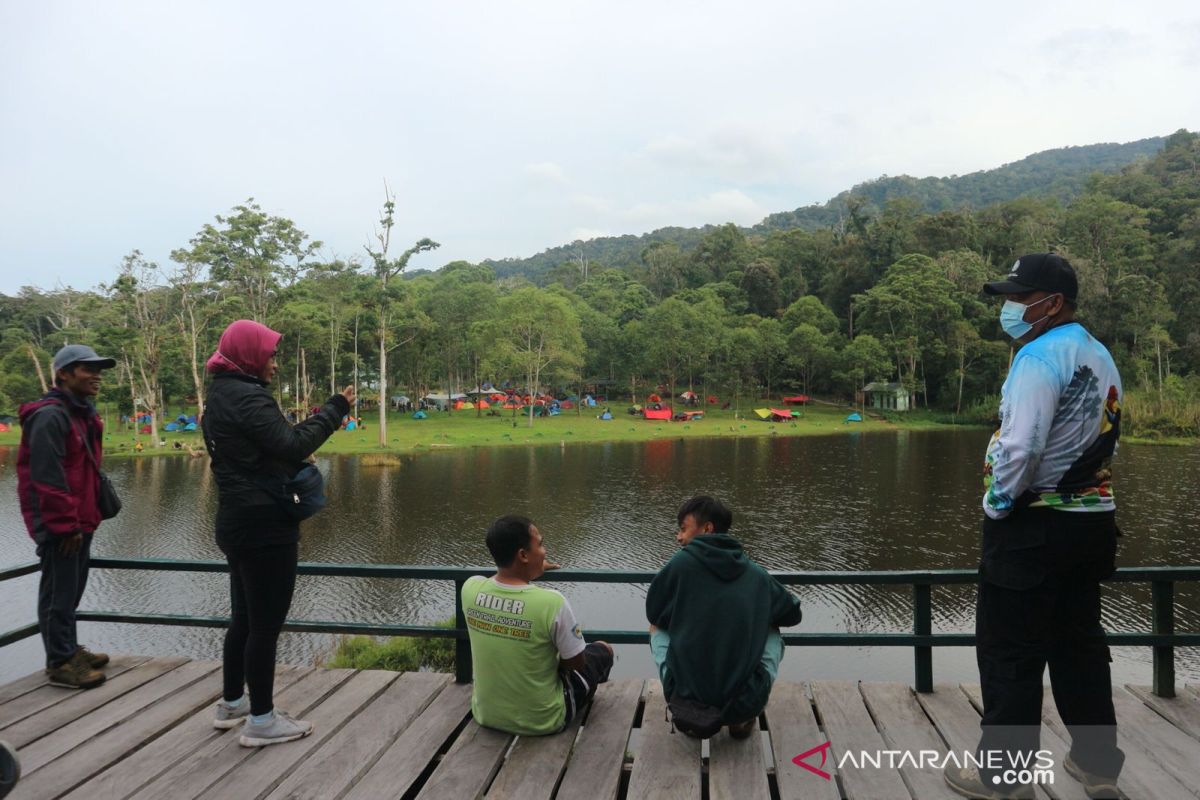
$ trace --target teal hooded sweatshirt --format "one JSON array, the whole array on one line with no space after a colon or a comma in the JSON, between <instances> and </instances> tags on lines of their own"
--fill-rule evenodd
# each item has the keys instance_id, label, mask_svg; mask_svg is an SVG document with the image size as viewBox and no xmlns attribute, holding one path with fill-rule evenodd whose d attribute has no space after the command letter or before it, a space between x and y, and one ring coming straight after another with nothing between
<instances>
[{"instance_id":1,"label":"teal hooded sweatshirt","mask_svg":"<svg viewBox=\"0 0 1200 800\"><path fill-rule=\"evenodd\" d=\"M802 616L798 599L745 554L739 541L729 533L699 534L671 558L650 584L646 601L647 620L671 635L667 659L668 676L663 690L669 699L677 695L722 709L730 702L724 723L742 722L762 712L771 690L771 677L759 665L770 628L799 624Z\"/></svg>"}]
</instances>

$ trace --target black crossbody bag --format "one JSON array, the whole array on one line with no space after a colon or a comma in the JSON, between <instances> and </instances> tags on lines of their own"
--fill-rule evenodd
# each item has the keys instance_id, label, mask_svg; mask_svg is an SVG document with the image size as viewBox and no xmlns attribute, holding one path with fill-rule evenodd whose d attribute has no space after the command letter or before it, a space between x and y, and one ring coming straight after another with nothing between
<instances>
[{"instance_id":1,"label":"black crossbody bag","mask_svg":"<svg viewBox=\"0 0 1200 800\"><path fill-rule=\"evenodd\" d=\"M104 471L100 468L91 448L86 426L84 432L81 436L88 459L96 470L98 475L98 491L97 495L98 507L102 519L107 520L116 517L122 508L122 503L110 479Z\"/></svg>"}]
</instances>

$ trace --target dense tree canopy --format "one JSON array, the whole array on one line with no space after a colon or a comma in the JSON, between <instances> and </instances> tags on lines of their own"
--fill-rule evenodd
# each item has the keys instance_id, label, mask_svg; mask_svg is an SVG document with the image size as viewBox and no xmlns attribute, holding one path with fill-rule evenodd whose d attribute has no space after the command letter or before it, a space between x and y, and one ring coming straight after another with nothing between
<instances>
[{"instance_id":1,"label":"dense tree canopy","mask_svg":"<svg viewBox=\"0 0 1200 800\"><path fill-rule=\"evenodd\" d=\"M635 259L611 263L584 243L563 254L547 286L510 274L498 276L492 264L450 263L437 272L405 272L409 256L438 246L423 237L398 256L388 253L392 206L385 205L380 234L363 259L321 260L315 243L293 221L267 216L250 200L206 225L161 268L134 250L95 291L23 289L16 297L0 297L0 412L37 395L48 376L49 355L65 342L83 341L114 354L121 365L114 398L149 410L203 400L202 365L224 325L239 317L256 317L284 333L277 390L286 406L302 409L321 399L315 395L357 378L365 396L460 391L491 380L535 390L575 391L581 388L637 398L655 391L764 396L796 391L844 401L872 380L900 381L919 405L956 412L993 410L1012 347L997 324L998 306L980 294L983 281L1002 274L1024 252L1054 249L1071 259L1081 278L1080 319L1113 350L1143 424L1196 436L1195 394L1200 387L1200 136L1182 131L1168 138L1160 154L1112 174L1095 174L1068 204L1047 193L997 203L936 208L906 198L847 203L844 217L818 230L709 227L684 244L664 239L644 243Z\"/></svg>"}]
</instances>

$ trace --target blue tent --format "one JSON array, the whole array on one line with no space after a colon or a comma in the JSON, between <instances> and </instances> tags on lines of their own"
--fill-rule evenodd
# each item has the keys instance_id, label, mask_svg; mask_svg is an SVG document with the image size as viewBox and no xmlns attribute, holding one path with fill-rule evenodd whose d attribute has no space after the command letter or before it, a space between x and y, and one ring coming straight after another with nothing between
<instances>
[{"instance_id":1,"label":"blue tent","mask_svg":"<svg viewBox=\"0 0 1200 800\"><path fill-rule=\"evenodd\" d=\"M197 424L194 422L190 422L183 426L182 430L187 431L195 431L197 428Z\"/></svg>"},{"instance_id":2,"label":"blue tent","mask_svg":"<svg viewBox=\"0 0 1200 800\"><path fill-rule=\"evenodd\" d=\"M599 416L599 420L612 420L613 418L612 414L607 410Z\"/></svg>"},{"instance_id":3,"label":"blue tent","mask_svg":"<svg viewBox=\"0 0 1200 800\"><path fill-rule=\"evenodd\" d=\"M175 422L171 422L164 425L164 430L168 432L172 432L180 430L181 427L179 423Z\"/></svg>"},{"instance_id":4,"label":"blue tent","mask_svg":"<svg viewBox=\"0 0 1200 800\"><path fill-rule=\"evenodd\" d=\"M422 410L418 410L412 414L412 418L416 420L423 420L427 418L426 412Z\"/></svg>"},{"instance_id":5,"label":"blue tent","mask_svg":"<svg viewBox=\"0 0 1200 800\"><path fill-rule=\"evenodd\" d=\"M196 416L194 415L189 415L186 419L187 424L188 423L197 423L198 421Z\"/></svg>"},{"instance_id":6,"label":"blue tent","mask_svg":"<svg viewBox=\"0 0 1200 800\"><path fill-rule=\"evenodd\" d=\"M352 431L356 429L357 425L355 421L349 421L346 426L346 431Z\"/></svg>"},{"instance_id":7,"label":"blue tent","mask_svg":"<svg viewBox=\"0 0 1200 800\"><path fill-rule=\"evenodd\" d=\"M859 413L855 412L850 414L845 418L844 423L855 422L862 422L863 420L862 416Z\"/></svg>"}]
</instances>

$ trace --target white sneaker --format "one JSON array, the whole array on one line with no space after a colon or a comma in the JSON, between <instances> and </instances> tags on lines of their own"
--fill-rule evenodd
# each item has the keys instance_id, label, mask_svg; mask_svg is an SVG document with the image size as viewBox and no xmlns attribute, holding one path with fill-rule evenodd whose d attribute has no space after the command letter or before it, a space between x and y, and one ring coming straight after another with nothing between
<instances>
[{"instance_id":1,"label":"white sneaker","mask_svg":"<svg viewBox=\"0 0 1200 800\"><path fill-rule=\"evenodd\" d=\"M276 709L273 713L272 718L264 723L256 724L248 717L243 726L239 742L243 747L257 747L288 742L302 738L312 733L313 727L312 722L295 720L282 711Z\"/></svg>"},{"instance_id":2,"label":"white sneaker","mask_svg":"<svg viewBox=\"0 0 1200 800\"><path fill-rule=\"evenodd\" d=\"M250 712L250 703L246 698L236 707L231 707L222 700L217 703L213 725L217 729L225 730L236 727L248 717Z\"/></svg>"}]
</instances>

